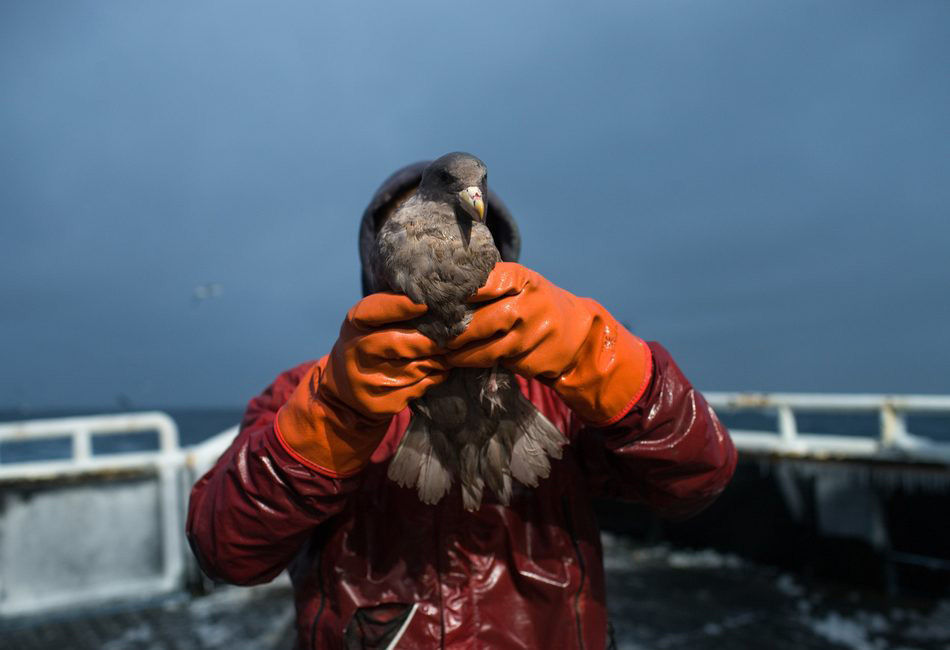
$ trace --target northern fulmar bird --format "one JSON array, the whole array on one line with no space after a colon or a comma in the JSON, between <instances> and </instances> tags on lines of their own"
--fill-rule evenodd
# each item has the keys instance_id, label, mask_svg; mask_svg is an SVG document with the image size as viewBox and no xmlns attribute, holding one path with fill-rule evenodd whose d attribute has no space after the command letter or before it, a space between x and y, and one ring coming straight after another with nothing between
<instances>
[{"instance_id":1,"label":"northern fulmar bird","mask_svg":"<svg viewBox=\"0 0 950 650\"><path fill-rule=\"evenodd\" d=\"M454 368L445 382L430 389L423 398L411 402L412 420L389 467L388 477L405 487L415 487L422 502L435 504L449 491L456 476L460 480L464 508L478 510L486 485L505 506L511 501L512 477L532 488L551 471L549 457L560 458L565 436L522 395L512 372L500 366L488 369ZM373 270L377 290L390 289L407 295L415 302L427 305L428 313L412 322L418 330L441 345L464 331L473 310L466 302L485 282L500 257L485 221L487 173L484 163L470 154L455 152L441 157L424 169L418 189L384 221L378 233L373 258Z\"/></svg>"}]
</instances>

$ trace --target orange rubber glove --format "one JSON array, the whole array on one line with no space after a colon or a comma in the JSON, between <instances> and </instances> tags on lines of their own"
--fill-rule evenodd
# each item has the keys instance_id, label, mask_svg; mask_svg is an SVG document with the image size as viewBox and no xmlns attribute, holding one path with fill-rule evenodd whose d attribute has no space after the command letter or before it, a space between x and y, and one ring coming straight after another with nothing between
<instances>
[{"instance_id":1,"label":"orange rubber glove","mask_svg":"<svg viewBox=\"0 0 950 650\"><path fill-rule=\"evenodd\" d=\"M482 304L476 310L467 329L447 344L452 351L446 357L453 366L490 367L498 363L526 377L535 377L553 388L570 408L591 425L602 426L612 424L624 416L646 390L652 373L652 355L647 345L620 325L607 310L591 299L578 297L556 286L537 273L518 264L502 262L496 265L485 284L469 302Z\"/></svg>"},{"instance_id":2,"label":"orange rubber glove","mask_svg":"<svg viewBox=\"0 0 950 650\"><path fill-rule=\"evenodd\" d=\"M419 316L428 308L414 303L406 296L389 293L377 293L364 298L349 311L331 353L316 363L300 382L289 400L280 410L277 417L277 434L283 444L298 460L325 474L341 478L356 473L366 464L385 434L394 415L406 408L410 400L422 396L429 387L444 380L449 369L434 342L411 327L391 327L395 324Z\"/></svg>"}]
</instances>

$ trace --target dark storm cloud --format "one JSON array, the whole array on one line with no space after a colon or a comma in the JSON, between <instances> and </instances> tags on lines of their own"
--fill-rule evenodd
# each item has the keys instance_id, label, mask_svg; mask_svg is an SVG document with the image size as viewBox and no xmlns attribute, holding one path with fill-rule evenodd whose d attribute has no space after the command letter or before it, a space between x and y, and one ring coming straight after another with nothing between
<instances>
[{"instance_id":1,"label":"dark storm cloud","mask_svg":"<svg viewBox=\"0 0 950 650\"><path fill-rule=\"evenodd\" d=\"M575 292L595 296L642 335L666 343L697 384L712 389L950 392L948 222L950 162L949 6L945 3L536 3L483 3L476 15L439 3L320 4L158 3L6 3L0 11L0 305L0 405L110 405L120 392L139 404L238 404L283 368L327 352L345 310L358 296L356 221L375 186L398 165L457 149L470 150L489 163L490 181L522 223L525 262ZM222 295L198 301L195 286L220 282Z\"/></svg>"}]
</instances>

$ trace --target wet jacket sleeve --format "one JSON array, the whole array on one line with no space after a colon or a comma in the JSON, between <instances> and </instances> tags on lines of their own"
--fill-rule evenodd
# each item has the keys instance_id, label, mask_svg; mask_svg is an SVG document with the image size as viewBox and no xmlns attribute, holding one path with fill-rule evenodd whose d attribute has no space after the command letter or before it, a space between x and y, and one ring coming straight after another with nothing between
<instances>
[{"instance_id":1,"label":"wet jacket sleeve","mask_svg":"<svg viewBox=\"0 0 950 650\"><path fill-rule=\"evenodd\" d=\"M309 362L282 374L261 394L249 402L239 433L231 445L212 468L193 487L190 498L186 535L203 570L212 578L236 584L247 585L269 581L278 575L290 562L313 529L343 509L347 497L356 487L359 478L334 479L305 467L284 448L276 436L274 427L277 412L313 363Z\"/></svg>"},{"instance_id":2,"label":"wet jacket sleeve","mask_svg":"<svg viewBox=\"0 0 950 650\"><path fill-rule=\"evenodd\" d=\"M586 428L576 424L576 436L594 495L640 502L664 516L676 519L689 517L713 502L731 479L737 460L736 450L727 431L700 393L691 386L666 350L657 343L649 343L654 361L651 381L643 396L617 423L605 428Z\"/></svg>"}]
</instances>

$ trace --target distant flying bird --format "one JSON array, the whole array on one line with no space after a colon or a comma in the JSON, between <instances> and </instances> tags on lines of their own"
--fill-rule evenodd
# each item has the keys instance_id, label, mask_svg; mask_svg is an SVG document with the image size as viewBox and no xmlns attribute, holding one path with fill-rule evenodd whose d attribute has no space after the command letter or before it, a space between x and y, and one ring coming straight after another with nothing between
<instances>
[{"instance_id":1,"label":"distant flying bird","mask_svg":"<svg viewBox=\"0 0 950 650\"><path fill-rule=\"evenodd\" d=\"M488 369L453 368L445 382L430 389L423 398L411 402L412 420L389 468L389 477L404 487L416 487L422 502L436 504L449 490L456 476L459 480L465 509L478 510L486 485L505 506L511 501L512 477L531 487L550 473L549 457L560 458L565 436L522 395L512 372L499 366ZM423 172L419 189L384 221L377 236L372 265L377 287L403 293L428 307L427 313L413 322L419 331L441 345L461 333L470 321L472 310L466 301L483 285L500 257L485 221L487 172L483 162L468 153L450 153L434 161Z\"/></svg>"},{"instance_id":2,"label":"distant flying bird","mask_svg":"<svg viewBox=\"0 0 950 650\"><path fill-rule=\"evenodd\" d=\"M223 285L215 282L198 285L193 289L193 296L196 302L200 302L208 299L220 297L223 293Z\"/></svg>"}]
</instances>

